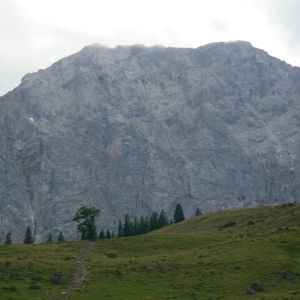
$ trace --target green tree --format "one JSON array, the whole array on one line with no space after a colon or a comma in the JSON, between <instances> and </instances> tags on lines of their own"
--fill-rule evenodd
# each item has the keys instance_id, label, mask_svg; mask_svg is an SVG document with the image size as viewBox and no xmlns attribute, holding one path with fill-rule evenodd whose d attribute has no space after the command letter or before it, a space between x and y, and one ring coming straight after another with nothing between
<instances>
[{"instance_id":1,"label":"green tree","mask_svg":"<svg viewBox=\"0 0 300 300\"><path fill-rule=\"evenodd\" d=\"M111 238L115 238L115 233L116 232L112 231Z\"/></svg>"},{"instance_id":2,"label":"green tree","mask_svg":"<svg viewBox=\"0 0 300 300\"><path fill-rule=\"evenodd\" d=\"M145 234L148 233L149 229L149 219L148 215L145 219L142 215L140 218L140 232L141 234Z\"/></svg>"},{"instance_id":3,"label":"green tree","mask_svg":"<svg viewBox=\"0 0 300 300\"><path fill-rule=\"evenodd\" d=\"M105 236L103 228L102 228L99 235L99 239L105 239Z\"/></svg>"},{"instance_id":4,"label":"green tree","mask_svg":"<svg viewBox=\"0 0 300 300\"><path fill-rule=\"evenodd\" d=\"M64 236L61 230L58 236L57 241L57 242L61 242L65 241Z\"/></svg>"},{"instance_id":5,"label":"green tree","mask_svg":"<svg viewBox=\"0 0 300 300\"><path fill-rule=\"evenodd\" d=\"M185 220L184 213L181 205L179 204L177 204L175 208L173 217L174 223L176 223L181 222Z\"/></svg>"},{"instance_id":6,"label":"green tree","mask_svg":"<svg viewBox=\"0 0 300 300\"><path fill-rule=\"evenodd\" d=\"M109 238L111 238L111 234L109 230L110 229L107 229L106 236L104 237Z\"/></svg>"},{"instance_id":7,"label":"green tree","mask_svg":"<svg viewBox=\"0 0 300 300\"><path fill-rule=\"evenodd\" d=\"M12 244L11 233L12 232L8 232L6 235L5 241L5 245L7 245Z\"/></svg>"},{"instance_id":8,"label":"green tree","mask_svg":"<svg viewBox=\"0 0 300 300\"><path fill-rule=\"evenodd\" d=\"M53 242L52 234L50 233L49 233L47 241L47 243L49 243Z\"/></svg>"},{"instance_id":9,"label":"green tree","mask_svg":"<svg viewBox=\"0 0 300 300\"><path fill-rule=\"evenodd\" d=\"M150 217L149 226L149 230L152 231L158 229L158 214L157 212L153 212L151 216Z\"/></svg>"},{"instance_id":10,"label":"green tree","mask_svg":"<svg viewBox=\"0 0 300 300\"><path fill-rule=\"evenodd\" d=\"M140 225L138 221L137 217L134 218L133 226L133 230L132 235L139 235L140 233Z\"/></svg>"},{"instance_id":11,"label":"green tree","mask_svg":"<svg viewBox=\"0 0 300 300\"><path fill-rule=\"evenodd\" d=\"M81 233L81 237L87 239L95 240L97 237L97 232L95 222L95 217L99 215L101 211L98 209L94 207L89 207L83 206L85 207L80 207L77 211L75 216L72 221L76 221L80 224L77 225L77 231Z\"/></svg>"},{"instance_id":12,"label":"green tree","mask_svg":"<svg viewBox=\"0 0 300 300\"><path fill-rule=\"evenodd\" d=\"M123 226L123 236L126 237L131 235L131 231L130 218L128 214L126 215L125 216L125 222Z\"/></svg>"},{"instance_id":13,"label":"green tree","mask_svg":"<svg viewBox=\"0 0 300 300\"><path fill-rule=\"evenodd\" d=\"M201 210L198 208L196 210L195 216L201 216L202 214Z\"/></svg>"},{"instance_id":14,"label":"green tree","mask_svg":"<svg viewBox=\"0 0 300 300\"><path fill-rule=\"evenodd\" d=\"M25 245L26 244L33 244L34 242L34 238L33 238L31 230L29 226L26 229L23 241Z\"/></svg>"},{"instance_id":15,"label":"green tree","mask_svg":"<svg viewBox=\"0 0 300 300\"><path fill-rule=\"evenodd\" d=\"M88 239L85 231L83 231L82 230L80 239L83 240L87 240Z\"/></svg>"},{"instance_id":16,"label":"green tree","mask_svg":"<svg viewBox=\"0 0 300 300\"><path fill-rule=\"evenodd\" d=\"M129 225L130 231L130 236L134 235L134 226L132 222L131 221Z\"/></svg>"},{"instance_id":17,"label":"green tree","mask_svg":"<svg viewBox=\"0 0 300 300\"><path fill-rule=\"evenodd\" d=\"M123 237L124 236L123 231L123 227L121 221L119 221L118 232L117 236L119 237Z\"/></svg>"},{"instance_id":18,"label":"green tree","mask_svg":"<svg viewBox=\"0 0 300 300\"><path fill-rule=\"evenodd\" d=\"M165 210L162 210L159 215L158 220L158 228L161 228L168 225L169 224L168 219L165 212L163 211Z\"/></svg>"}]
</instances>

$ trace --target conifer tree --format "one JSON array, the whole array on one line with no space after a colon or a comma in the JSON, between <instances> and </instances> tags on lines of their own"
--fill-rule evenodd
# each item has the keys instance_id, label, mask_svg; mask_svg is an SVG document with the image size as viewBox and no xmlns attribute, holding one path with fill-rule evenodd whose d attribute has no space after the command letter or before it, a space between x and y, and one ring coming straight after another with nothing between
<instances>
[{"instance_id":1,"label":"conifer tree","mask_svg":"<svg viewBox=\"0 0 300 300\"><path fill-rule=\"evenodd\" d=\"M152 231L158 229L158 216L157 212L153 212L151 216L150 217L149 226L149 230Z\"/></svg>"},{"instance_id":2,"label":"conifer tree","mask_svg":"<svg viewBox=\"0 0 300 300\"><path fill-rule=\"evenodd\" d=\"M129 226L130 230L129 233L130 231L130 236L134 235L134 227L132 222L130 222Z\"/></svg>"},{"instance_id":3,"label":"conifer tree","mask_svg":"<svg viewBox=\"0 0 300 300\"><path fill-rule=\"evenodd\" d=\"M8 232L6 235L5 241L5 245L9 245L12 244L11 233L12 232Z\"/></svg>"},{"instance_id":4,"label":"conifer tree","mask_svg":"<svg viewBox=\"0 0 300 300\"><path fill-rule=\"evenodd\" d=\"M148 218L145 219L142 215L140 218L140 225L139 223L140 229L140 234L146 234L148 231Z\"/></svg>"},{"instance_id":5,"label":"conifer tree","mask_svg":"<svg viewBox=\"0 0 300 300\"><path fill-rule=\"evenodd\" d=\"M128 213L126 216L125 214L125 222L123 226L123 236L126 237L131 235L130 220Z\"/></svg>"},{"instance_id":6,"label":"conifer tree","mask_svg":"<svg viewBox=\"0 0 300 300\"><path fill-rule=\"evenodd\" d=\"M116 236L121 237L123 237L124 236L123 231L123 227L121 221L119 221L118 231L118 235Z\"/></svg>"},{"instance_id":7,"label":"conifer tree","mask_svg":"<svg viewBox=\"0 0 300 300\"><path fill-rule=\"evenodd\" d=\"M182 206L178 203L175 208L174 214L173 218L175 224L176 223L186 220L185 219L183 211Z\"/></svg>"},{"instance_id":8,"label":"conifer tree","mask_svg":"<svg viewBox=\"0 0 300 300\"><path fill-rule=\"evenodd\" d=\"M57 241L57 242L61 242L65 241L64 236L61 230L58 236Z\"/></svg>"},{"instance_id":9,"label":"conifer tree","mask_svg":"<svg viewBox=\"0 0 300 300\"><path fill-rule=\"evenodd\" d=\"M52 234L50 233L49 233L47 241L47 243L49 243L53 242Z\"/></svg>"},{"instance_id":10,"label":"conifer tree","mask_svg":"<svg viewBox=\"0 0 300 300\"><path fill-rule=\"evenodd\" d=\"M141 216L139 222L139 232L140 234L144 234L145 233L144 230L144 223L145 221L143 216Z\"/></svg>"},{"instance_id":11,"label":"conifer tree","mask_svg":"<svg viewBox=\"0 0 300 300\"><path fill-rule=\"evenodd\" d=\"M140 225L138 221L137 217L134 218L133 226L132 235L139 235L140 233Z\"/></svg>"},{"instance_id":12,"label":"conifer tree","mask_svg":"<svg viewBox=\"0 0 300 300\"><path fill-rule=\"evenodd\" d=\"M145 228L145 233L148 233L150 231L149 226L150 222L149 221L149 216L147 216L146 215L144 224Z\"/></svg>"},{"instance_id":13,"label":"conifer tree","mask_svg":"<svg viewBox=\"0 0 300 300\"><path fill-rule=\"evenodd\" d=\"M109 238L111 238L111 234L109 230L110 229L107 229L106 236L104 237Z\"/></svg>"},{"instance_id":14,"label":"conifer tree","mask_svg":"<svg viewBox=\"0 0 300 300\"><path fill-rule=\"evenodd\" d=\"M113 230L111 236L113 238L115 238L115 232Z\"/></svg>"},{"instance_id":15,"label":"conifer tree","mask_svg":"<svg viewBox=\"0 0 300 300\"><path fill-rule=\"evenodd\" d=\"M201 210L200 210L198 206L196 210L195 216L201 216L202 214Z\"/></svg>"},{"instance_id":16,"label":"conifer tree","mask_svg":"<svg viewBox=\"0 0 300 300\"><path fill-rule=\"evenodd\" d=\"M163 211L165 210L162 210L159 215L158 220L158 228L161 228L168 225L169 224L168 219L165 212Z\"/></svg>"},{"instance_id":17,"label":"conifer tree","mask_svg":"<svg viewBox=\"0 0 300 300\"><path fill-rule=\"evenodd\" d=\"M28 226L26 229L26 230L23 241L25 245L26 244L32 244L34 243L34 239L32 235L30 227Z\"/></svg>"},{"instance_id":18,"label":"conifer tree","mask_svg":"<svg viewBox=\"0 0 300 300\"><path fill-rule=\"evenodd\" d=\"M99 239L105 239L105 236L103 228L102 228L99 235Z\"/></svg>"}]
</instances>

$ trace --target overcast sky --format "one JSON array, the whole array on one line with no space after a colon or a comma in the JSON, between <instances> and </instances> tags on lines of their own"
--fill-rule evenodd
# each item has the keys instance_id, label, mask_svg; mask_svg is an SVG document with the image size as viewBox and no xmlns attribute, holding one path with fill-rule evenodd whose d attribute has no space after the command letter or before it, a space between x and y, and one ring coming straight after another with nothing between
<instances>
[{"instance_id":1,"label":"overcast sky","mask_svg":"<svg viewBox=\"0 0 300 300\"><path fill-rule=\"evenodd\" d=\"M46 68L58 60L81 50L84 46L95 43L99 43L111 47L122 45L142 44L149 46L159 44L168 47L190 47L195 48L211 42L239 40L249 41L253 46L265 50L270 54L295 66L300 66L300 0L104 0L0 0L0 97L20 84L21 79L25 74Z\"/></svg>"}]
</instances>

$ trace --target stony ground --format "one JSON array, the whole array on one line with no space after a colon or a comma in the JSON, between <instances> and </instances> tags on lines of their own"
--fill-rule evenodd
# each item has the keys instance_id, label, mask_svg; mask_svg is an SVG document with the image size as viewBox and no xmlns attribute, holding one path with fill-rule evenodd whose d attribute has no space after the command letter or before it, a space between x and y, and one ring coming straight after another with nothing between
<instances>
[{"instance_id":1,"label":"stony ground","mask_svg":"<svg viewBox=\"0 0 300 300\"><path fill-rule=\"evenodd\" d=\"M85 245L80 249L79 254L76 259L75 266L76 264L75 270L73 274L72 280L72 284L64 291L61 293L62 297L51 299L54 300L59 300L64 298L74 291L78 291L85 294L85 290L81 288L81 285L86 279L87 281L89 273L84 263L85 260L88 255L92 250L94 248L95 242L96 241L90 241L89 243Z\"/></svg>"}]
</instances>

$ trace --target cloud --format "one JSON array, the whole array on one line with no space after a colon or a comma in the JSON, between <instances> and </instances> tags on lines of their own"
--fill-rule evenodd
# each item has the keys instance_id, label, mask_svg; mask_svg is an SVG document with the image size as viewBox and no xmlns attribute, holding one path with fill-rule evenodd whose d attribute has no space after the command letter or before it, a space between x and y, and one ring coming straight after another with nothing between
<instances>
[{"instance_id":1,"label":"cloud","mask_svg":"<svg viewBox=\"0 0 300 300\"><path fill-rule=\"evenodd\" d=\"M283 40L288 47L289 52L295 55L299 56L300 44L300 20L299 16L300 8L300 0L284 0L286 1L278 0L266 0L262 6L265 11L266 18L269 23L275 28L278 39Z\"/></svg>"},{"instance_id":2,"label":"cloud","mask_svg":"<svg viewBox=\"0 0 300 300\"><path fill-rule=\"evenodd\" d=\"M142 44L149 46L161 44L167 47L197 47L214 41L249 40L254 46L265 50L277 57L283 58L295 65L300 65L300 22L297 14L300 10L300 0L226 0L200 0L157 0L149 1L130 0L126 1L120 0L103 1L89 0L83 1L59 0L0 0L0 96L17 86L26 73L34 72L39 69L48 67L57 60L79 51L88 44L100 43L112 47L119 45Z\"/></svg>"},{"instance_id":3,"label":"cloud","mask_svg":"<svg viewBox=\"0 0 300 300\"><path fill-rule=\"evenodd\" d=\"M229 29L229 24L223 21L216 19L210 19L209 24L209 25L212 30L224 33L228 33Z\"/></svg>"},{"instance_id":4,"label":"cloud","mask_svg":"<svg viewBox=\"0 0 300 300\"><path fill-rule=\"evenodd\" d=\"M19 85L22 77L28 73L35 72L39 69L48 67L58 59L79 51L85 46L95 42L99 36L74 30L61 26L45 24L40 23L32 17L23 12L14 0L0 0L0 38L1 42L0 53L0 96Z\"/></svg>"}]
</instances>

